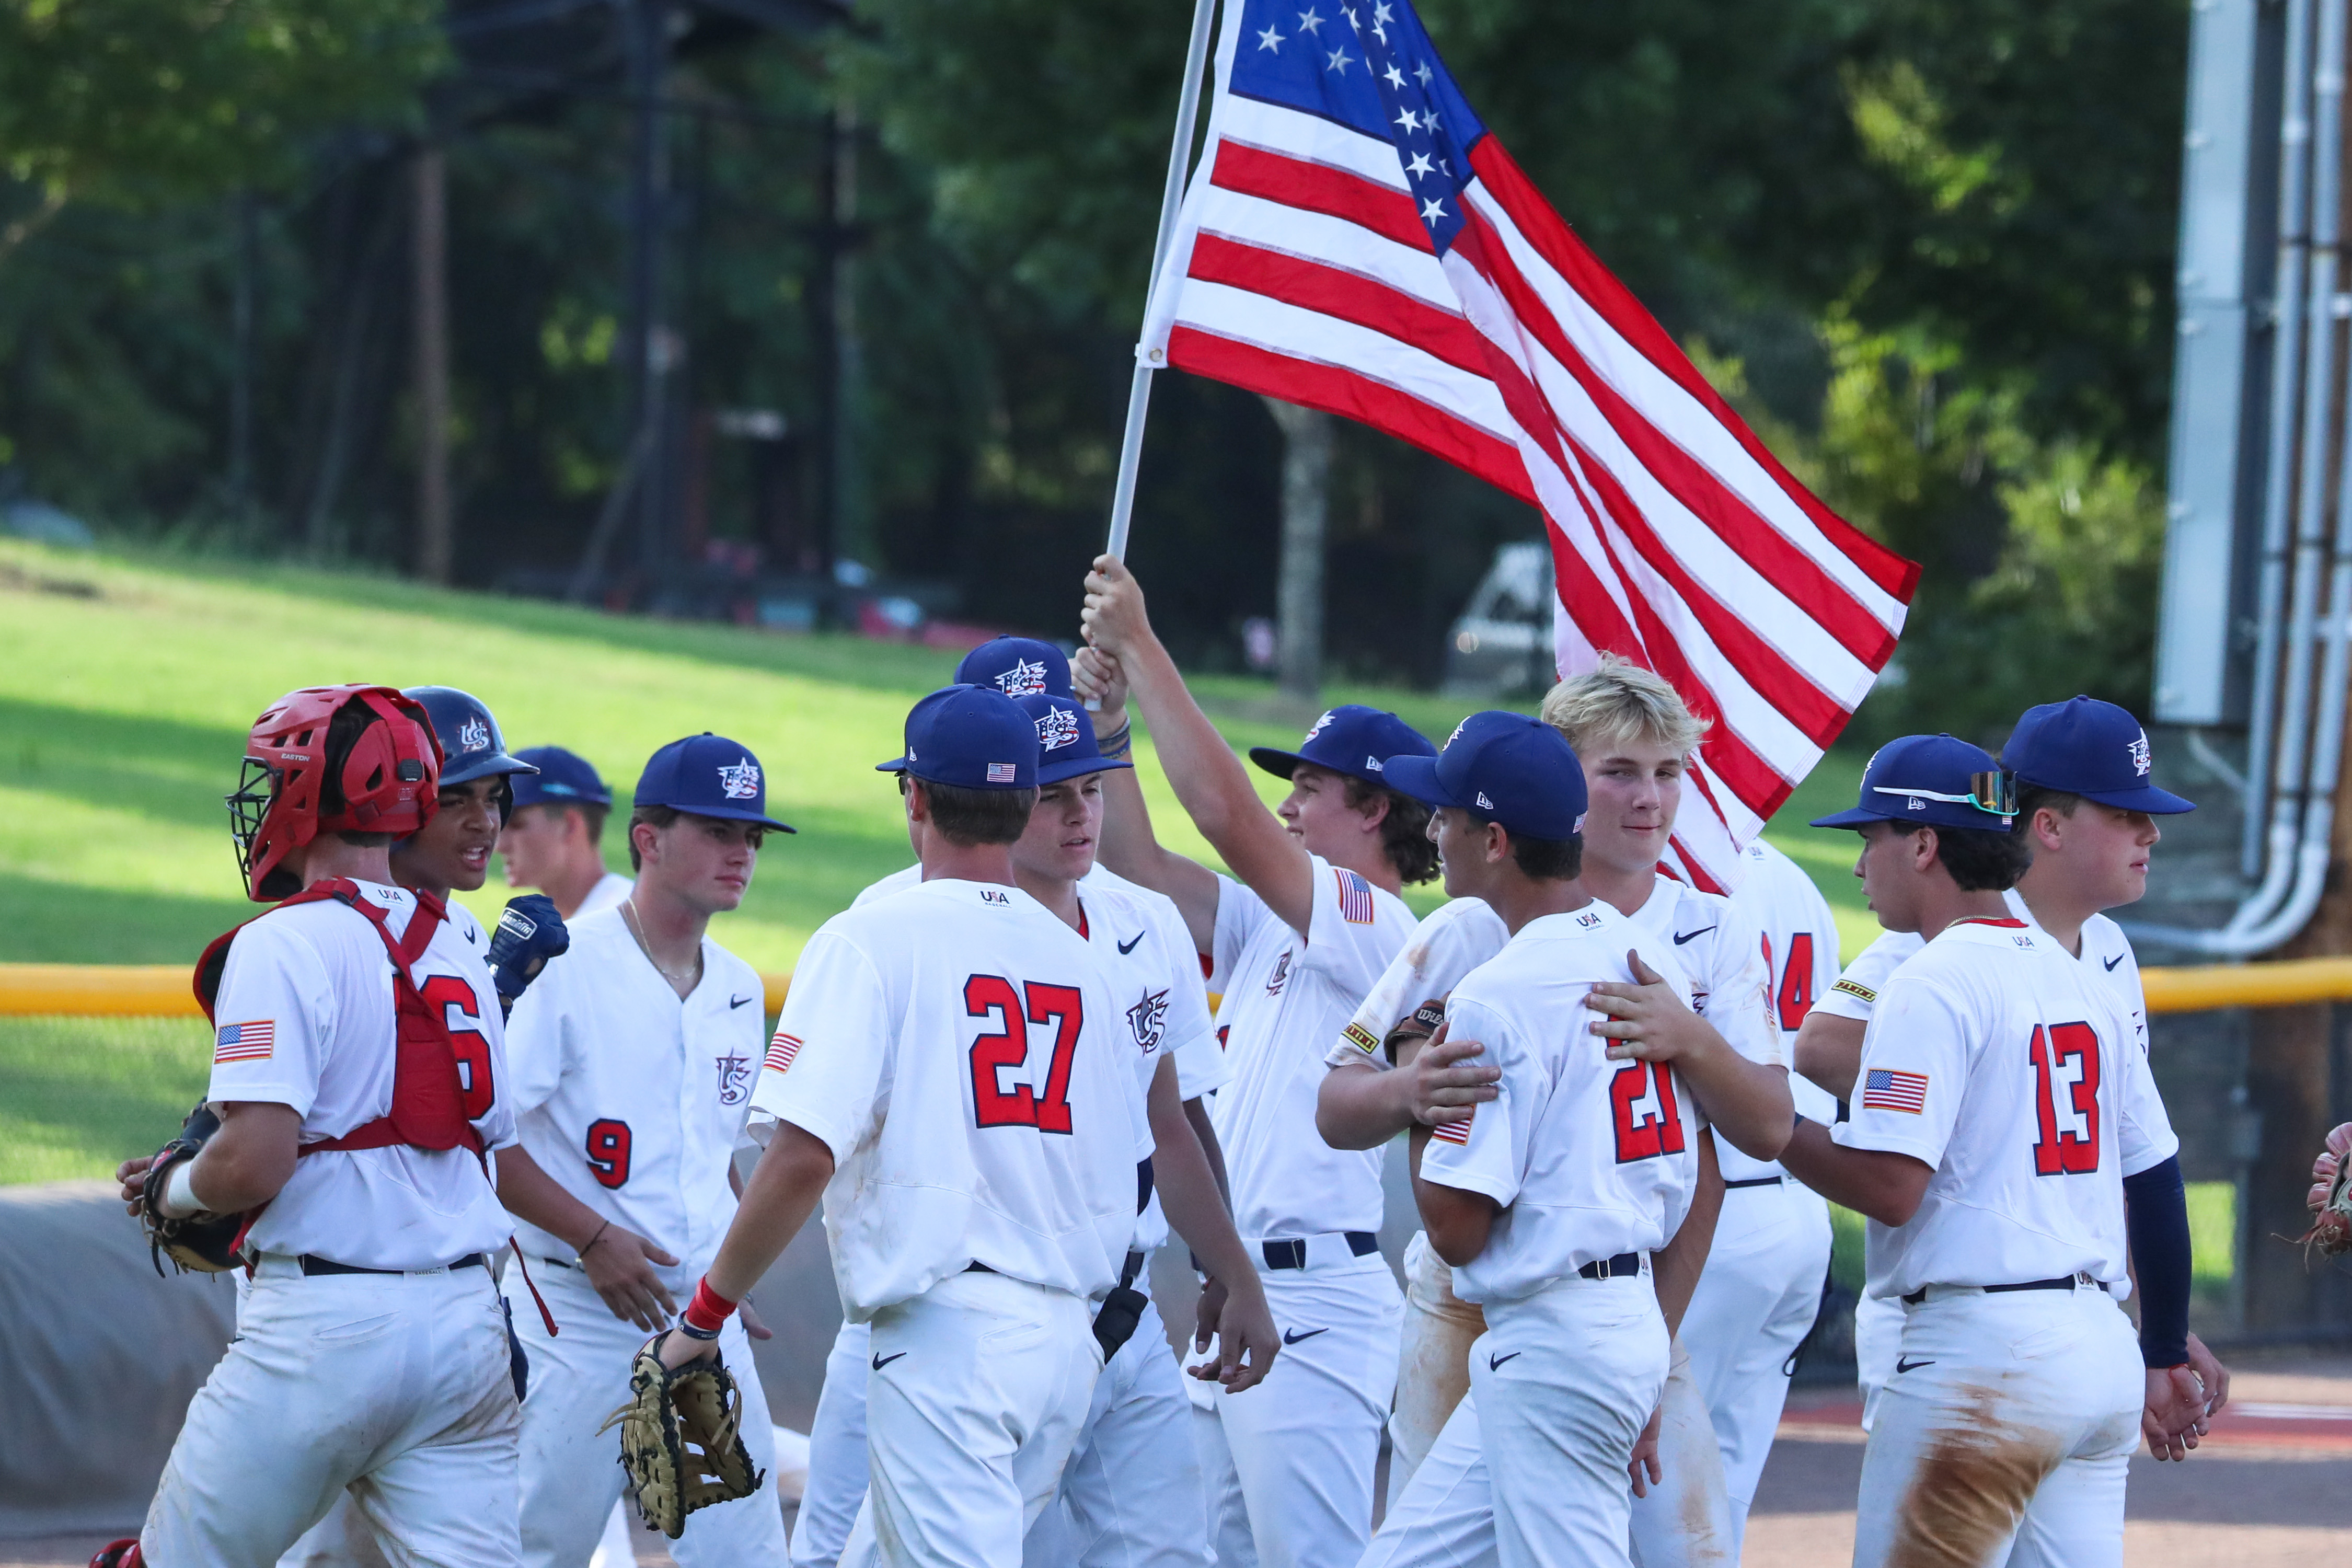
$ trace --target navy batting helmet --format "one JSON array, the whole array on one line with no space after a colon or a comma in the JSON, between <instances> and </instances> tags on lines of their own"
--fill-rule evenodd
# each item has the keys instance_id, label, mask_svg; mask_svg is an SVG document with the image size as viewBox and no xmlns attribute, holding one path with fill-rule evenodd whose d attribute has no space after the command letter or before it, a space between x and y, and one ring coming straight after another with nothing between
<instances>
[{"instance_id":1,"label":"navy batting helmet","mask_svg":"<svg viewBox=\"0 0 2352 1568\"><path fill-rule=\"evenodd\" d=\"M535 774L539 770L532 764L508 754L498 722L483 702L461 689L436 685L406 689L402 694L418 703L427 714L445 757L438 783L445 787L491 775ZM504 815L511 799L511 784L500 791L499 805Z\"/></svg>"}]
</instances>

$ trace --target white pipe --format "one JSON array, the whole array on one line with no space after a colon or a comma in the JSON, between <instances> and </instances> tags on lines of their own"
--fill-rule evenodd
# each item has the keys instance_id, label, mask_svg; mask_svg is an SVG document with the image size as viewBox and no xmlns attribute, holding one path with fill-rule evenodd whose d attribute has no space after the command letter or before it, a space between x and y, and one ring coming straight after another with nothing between
<instances>
[{"instance_id":1,"label":"white pipe","mask_svg":"<svg viewBox=\"0 0 2352 1568\"><path fill-rule=\"evenodd\" d=\"M2245 817L2241 854L2242 876L2252 879L2263 868L2263 837L2272 778L2272 753L2288 542L2295 405L2300 363L2301 314L2308 239L2306 182L2311 147L2310 89L2311 0L2288 0L2281 129L2279 258L2273 289L2273 370L2265 470L2261 563L2255 617L2258 637L2249 737Z\"/></svg>"},{"instance_id":2,"label":"white pipe","mask_svg":"<svg viewBox=\"0 0 2352 1568\"><path fill-rule=\"evenodd\" d=\"M1145 320L1150 321L1150 292L1156 288L1171 238L1190 169L1193 137L1216 0L1196 0L1186 62L1147 291ZM1122 559L1127 551L1136 484L1151 385L1152 368L1139 359L1133 375L1105 553Z\"/></svg>"}]
</instances>

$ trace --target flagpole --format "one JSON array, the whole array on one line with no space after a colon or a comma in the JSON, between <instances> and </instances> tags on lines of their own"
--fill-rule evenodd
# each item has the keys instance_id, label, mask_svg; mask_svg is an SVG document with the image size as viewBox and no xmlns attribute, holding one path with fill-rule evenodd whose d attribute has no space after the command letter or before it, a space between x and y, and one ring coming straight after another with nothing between
<instances>
[{"instance_id":1,"label":"flagpole","mask_svg":"<svg viewBox=\"0 0 2352 1568\"><path fill-rule=\"evenodd\" d=\"M1196 0L1154 251L1145 313L1149 321L1150 294L1156 288L1170 245L1185 188L1216 0ZM1139 344L1114 493L1106 552L1122 560L1129 543L1130 519L1154 367L1144 361Z\"/></svg>"}]
</instances>

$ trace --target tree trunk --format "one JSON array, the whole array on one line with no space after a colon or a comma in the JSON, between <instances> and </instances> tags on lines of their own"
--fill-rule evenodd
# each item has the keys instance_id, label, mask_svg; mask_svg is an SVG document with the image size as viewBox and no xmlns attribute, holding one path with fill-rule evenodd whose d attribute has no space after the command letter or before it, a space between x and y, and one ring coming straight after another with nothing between
<instances>
[{"instance_id":1,"label":"tree trunk","mask_svg":"<svg viewBox=\"0 0 2352 1568\"><path fill-rule=\"evenodd\" d=\"M1282 537L1278 586L1278 683L1281 692L1308 704L1318 703L1323 632L1324 562L1334 424L1329 415L1268 397L1265 400L1284 437L1282 487Z\"/></svg>"},{"instance_id":2,"label":"tree trunk","mask_svg":"<svg viewBox=\"0 0 2352 1568\"><path fill-rule=\"evenodd\" d=\"M438 145L422 148L415 163L414 339L417 414L417 571L424 581L445 584L452 579L453 528L449 486L449 345L446 289L446 158Z\"/></svg>"}]
</instances>

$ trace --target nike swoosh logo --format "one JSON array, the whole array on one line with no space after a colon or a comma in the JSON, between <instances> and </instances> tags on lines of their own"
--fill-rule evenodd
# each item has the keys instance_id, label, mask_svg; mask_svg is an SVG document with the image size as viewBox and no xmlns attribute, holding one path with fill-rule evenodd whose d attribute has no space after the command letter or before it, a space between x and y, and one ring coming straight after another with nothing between
<instances>
[{"instance_id":1,"label":"nike swoosh logo","mask_svg":"<svg viewBox=\"0 0 2352 1568\"><path fill-rule=\"evenodd\" d=\"M2112 972L2122 960L2125 954L2119 953L2113 958L2104 961L2105 970Z\"/></svg>"},{"instance_id":2,"label":"nike swoosh logo","mask_svg":"<svg viewBox=\"0 0 2352 1568\"><path fill-rule=\"evenodd\" d=\"M1328 1327L1301 1331L1285 1331L1283 1338L1285 1345L1294 1345L1303 1341L1328 1331Z\"/></svg>"},{"instance_id":3,"label":"nike swoosh logo","mask_svg":"<svg viewBox=\"0 0 2352 1568\"><path fill-rule=\"evenodd\" d=\"M1122 955L1129 954L1141 941L1146 933L1139 932L1126 942L1118 944L1118 951Z\"/></svg>"},{"instance_id":4,"label":"nike swoosh logo","mask_svg":"<svg viewBox=\"0 0 2352 1568\"><path fill-rule=\"evenodd\" d=\"M1715 924L1686 933L1675 935L1674 942L1675 945L1683 945L1698 936L1718 929Z\"/></svg>"},{"instance_id":5,"label":"nike swoosh logo","mask_svg":"<svg viewBox=\"0 0 2352 1568\"><path fill-rule=\"evenodd\" d=\"M1910 1361L1899 1357L1895 1366L1895 1371L1898 1374L1925 1366L1937 1363L1933 1359Z\"/></svg>"},{"instance_id":6,"label":"nike swoosh logo","mask_svg":"<svg viewBox=\"0 0 2352 1568\"><path fill-rule=\"evenodd\" d=\"M1497 1371L1501 1365L1519 1356L1525 1352L1514 1352L1496 1355L1490 1355L1490 1372Z\"/></svg>"},{"instance_id":7,"label":"nike swoosh logo","mask_svg":"<svg viewBox=\"0 0 2352 1568\"><path fill-rule=\"evenodd\" d=\"M896 1360L901 1359L909 1352L901 1352L887 1356L877 1354L872 1359L872 1369L878 1372Z\"/></svg>"},{"instance_id":8,"label":"nike swoosh logo","mask_svg":"<svg viewBox=\"0 0 2352 1568\"><path fill-rule=\"evenodd\" d=\"M748 996L737 998L731 998L730 1003L730 1010L737 1009L743 1005L748 1005L754 998Z\"/></svg>"}]
</instances>

